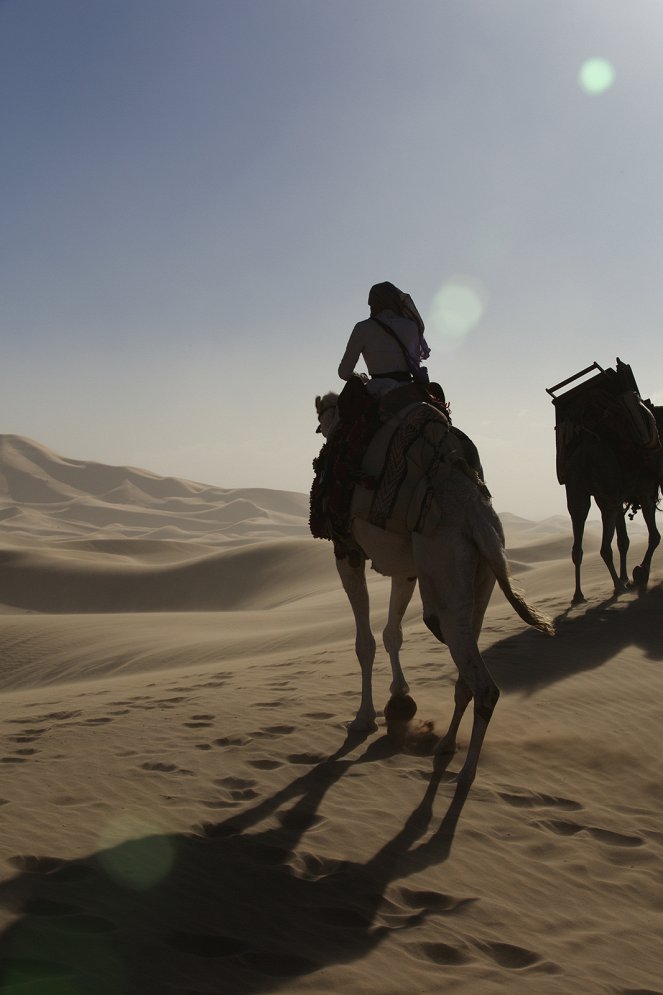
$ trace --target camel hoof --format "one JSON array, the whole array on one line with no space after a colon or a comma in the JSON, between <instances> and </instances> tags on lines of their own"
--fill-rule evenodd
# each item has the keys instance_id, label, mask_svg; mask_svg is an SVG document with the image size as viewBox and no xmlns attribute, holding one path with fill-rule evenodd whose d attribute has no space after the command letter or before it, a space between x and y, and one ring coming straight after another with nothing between
<instances>
[{"instance_id":1,"label":"camel hoof","mask_svg":"<svg viewBox=\"0 0 663 995\"><path fill-rule=\"evenodd\" d=\"M586 603L586 599L582 593L573 596L571 603L573 605L577 605L581 604Z\"/></svg>"},{"instance_id":2,"label":"camel hoof","mask_svg":"<svg viewBox=\"0 0 663 995\"><path fill-rule=\"evenodd\" d=\"M397 695L390 698L384 709L384 715L387 723L398 721L408 721L412 719L417 711L417 705L413 698L409 695Z\"/></svg>"},{"instance_id":3,"label":"camel hoof","mask_svg":"<svg viewBox=\"0 0 663 995\"><path fill-rule=\"evenodd\" d=\"M639 566L634 568L633 573L633 586L641 590L646 588L650 574Z\"/></svg>"}]
</instances>

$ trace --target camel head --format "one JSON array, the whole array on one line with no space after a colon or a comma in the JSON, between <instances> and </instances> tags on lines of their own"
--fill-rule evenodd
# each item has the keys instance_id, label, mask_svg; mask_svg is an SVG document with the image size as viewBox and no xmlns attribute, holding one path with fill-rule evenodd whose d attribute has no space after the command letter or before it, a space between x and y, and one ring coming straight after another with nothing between
<instances>
[{"instance_id":1,"label":"camel head","mask_svg":"<svg viewBox=\"0 0 663 995\"><path fill-rule=\"evenodd\" d=\"M321 433L325 439L328 437L338 418L337 411L338 395L334 392L329 392L321 396L316 396L315 403L319 424L316 431Z\"/></svg>"}]
</instances>

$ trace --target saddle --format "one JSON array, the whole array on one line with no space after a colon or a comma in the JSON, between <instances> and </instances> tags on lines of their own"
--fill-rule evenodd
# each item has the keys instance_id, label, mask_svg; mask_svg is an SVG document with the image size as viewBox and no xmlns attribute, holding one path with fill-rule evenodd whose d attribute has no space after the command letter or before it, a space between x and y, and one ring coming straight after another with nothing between
<instances>
[{"instance_id":1,"label":"saddle","mask_svg":"<svg viewBox=\"0 0 663 995\"><path fill-rule=\"evenodd\" d=\"M364 457L377 432L398 415L411 407L416 414L409 427L410 441L415 441L426 423L431 421L444 424L444 434L453 433L455 449L459 449L475 475L482 479L483 475L475 446L463 433L451 426L448 406L442 388L437 384L407 383L376 399L368 392L362 380L357 377L349 380L338 398L339 423L312 464L315 472L310 497L310 530L314 537L328 539L333 542L336 557L340 559L346 556L358 563L363 554L351 537L352 503L357 484L366 492L375 492L386 472L394 473L394 461L379 460L380 467L374 474L363 469ZM383 525L386 520L384 487L372 518ZM395 496L397 487L392 479L390 486ZM405 451L399 465L405 467ZM366 494L370 504L371 494Z\"/></svg>"}]
</instances>

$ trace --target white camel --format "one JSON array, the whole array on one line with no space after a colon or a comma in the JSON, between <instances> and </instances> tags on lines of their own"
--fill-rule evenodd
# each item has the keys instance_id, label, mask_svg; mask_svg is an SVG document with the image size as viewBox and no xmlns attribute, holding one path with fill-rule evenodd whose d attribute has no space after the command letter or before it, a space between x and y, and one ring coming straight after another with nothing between
<instances>
[{"instance_id":1,"label":"white camel","mask_svg":"<svg viewBox=\"0 0 663 995\"><path fill-rule=\"evenodd\" d=\"M352 537L362 552L358 565L353 565L350 557L336 559L338 572L354 613L356 628L355 648L361 669L361 702L350 729L374 731L377 727L371 679L377 645L370 626L369 599L365 573L366 558L380 574L391 577L391 592L387 624L382 635L392 668L391 703L410 694L399 657L403 640L402 620L418 580L425 624L439 641L447 644L458 671L454 697L455 705L449 728L435 748L438 754L455 752L458 727L468 704L474 699L473 725L466 759L456 779L468 785L473 781L486 730L500 693L488 671L476 644L495 581L519 616L529 624L552 636L554 630L551 621L513 589L505 556L503 528L486 491L464 461L433 454L423 470L435 498L435 524L432 535L409 530L388 531L367 520L366 502L357 486L352 507ZM337 395L331 392L315 399L321 433L327 439L337 422ZM376 438L369 446L362 467L370 473L381 473L385 450ZM395 419L402 424L412 409L408 409ZM393 433L393 426L386 425L383 430Z\"/></svg>"}]
</instances>

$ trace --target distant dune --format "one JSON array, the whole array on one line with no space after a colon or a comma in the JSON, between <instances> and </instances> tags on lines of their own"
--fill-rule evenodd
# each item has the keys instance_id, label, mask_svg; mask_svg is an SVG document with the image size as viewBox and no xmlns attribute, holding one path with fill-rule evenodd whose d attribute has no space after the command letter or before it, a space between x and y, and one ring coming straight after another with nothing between
<instances>
[{"instance_id":1,"label":"distant dune","mask_svg":"<svg viewBox=\"0 0 663 995\"><path fill-rule=\"evenodd\" d=\"M139 470L65 458L23 437L0 436L0 991L108 995L245 995L279 991L294 995L402 995L406 993L585 995L663 995L660 935L663 785L658 756L663 688L662 569L655 557L649 593L615 598L598 551L599 529L589 526L583 570L587 604L571 608L570 526L564 515L537 522L502 513L512 571L532 601L558 621L554 640L526 628L498 590L490 603L480 641L481 652L502 693L486 737L477 779L466 799L451 778L465 757L471 709L460 728L459 755L433 763L431 748L450 720L456 672L448 652L425 628L417 593L405 617L401 660L419 710L404 740L387 736L382 711L376 734L347 734L358 703L360 682L351 612L337 577L331 545L308 534L308 495L267 489L225 489ZM387 613L389 582L371 571L368 580L377 644ZM386 651L378 644L373 685L379 710L388 699L391 671ZM642 553L643 536L632 528L631 563Z\"/></svg>"}]
</instances>

